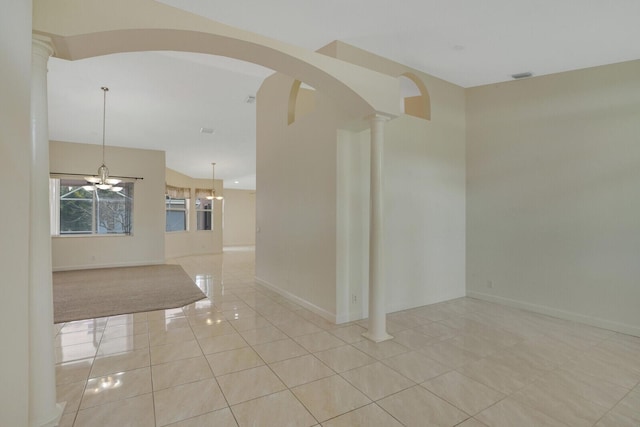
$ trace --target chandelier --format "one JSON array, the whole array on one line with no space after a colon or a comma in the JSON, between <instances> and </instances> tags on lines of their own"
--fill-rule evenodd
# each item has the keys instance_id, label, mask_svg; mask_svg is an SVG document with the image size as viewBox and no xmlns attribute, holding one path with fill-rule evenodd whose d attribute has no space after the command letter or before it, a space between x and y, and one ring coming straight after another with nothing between
<instances>
[{"instance_id":1,"label":"chandelier","mask_svg":"<svg viewBox=\"0 0 640 427\"><path fill-rule=\"evenodd\" d=\"M117 185L122 181L118 179L109 178L109 170L105 164L105 133L106 111L106 95L108 91L108 87L101 87L103 94L103 118L102 141L102 163L97 172L97 175L93 176L85 176L84 178L90 185L82 187L88 190L93 190L96 188L102 190L108 190L116 192L120 191L124 188Z\"/></svg>"},{"instance_id":2,"label":"chandelier","mask_svg":"<svg viewBox=\"0 0 640 427\"><path fill-rule=\"evenodd\" d=\"M215 164L217 163L212 163L212 187L211 196L210 196L205 197L210 200L216 199L217 200L223 200L223 196L216 196L215 189Z\"/></svg>"}]
</instances>

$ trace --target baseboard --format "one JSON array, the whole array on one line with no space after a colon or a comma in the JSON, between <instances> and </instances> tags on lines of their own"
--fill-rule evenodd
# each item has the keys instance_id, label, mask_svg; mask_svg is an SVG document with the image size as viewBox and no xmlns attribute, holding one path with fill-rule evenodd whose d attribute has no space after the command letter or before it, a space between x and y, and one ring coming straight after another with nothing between
<instances>
[{"instance_id":1,"label":"baseboard","mask_svg":"<svg viewBox=\"0 0 640 427\"><path fill-rule=\"evenodd\" d=\"M573 321L601 328L626 334L640 337L640 327L589 316L573 312L552 308L547 306L539 305L521 301L478 292L467 292L467 296L469 297L502 304L512 307L531 311L537 313L551 316L566 320Z\"/></svg>"},{"instance_id":2,"label":"baseboard","mask_svg":"<svg viewBox=\"0 0 640 427\"><path fill-rule=\"evenodd\" d=\"M82 265L70 266L61 266L53 267L52 271L55 272L61 271L80 270L93 269L106 268L125 267L129 267L149 265L160 265L165 264L165 260L155 261L136 262L120 263L94 264L86 264Z\"/></svg>"},{"instance_id":3,"label":"baseboard","mask_svg":"<svg viewBox=\"0 0 640 427\"><path fill-rule=\"evenodd\" d=\"M353 312L340 315L337 315L336 318L335 323L337 324L341 324L359 320L363 319L364 315L362 311L357 311L359 312Z\"/></svg>"},{"instance_id":4,"label":"baseboard","mask_svg":"<svg viewBox=\"0 0 640 427\"><path fill-rule=\"evenodd\" d=\"M272 284L265 280L255 277L255 282L265 287L270 290L275 292L294 303L298 304L329 321L333 323L339 323L336 318L336 314L330 312L307 301L299 297Z\"/></svg>"}]
</instances>

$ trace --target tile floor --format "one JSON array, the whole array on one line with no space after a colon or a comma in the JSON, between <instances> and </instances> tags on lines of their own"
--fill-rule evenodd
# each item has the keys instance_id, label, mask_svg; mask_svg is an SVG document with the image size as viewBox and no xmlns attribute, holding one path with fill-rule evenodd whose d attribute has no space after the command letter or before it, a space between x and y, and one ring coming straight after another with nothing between
<instances>
[{"instance_id":1,"label":"tile floor","mask_svg":"<svg viewBox=\"0 0 640 427\"><path fill-rule=\"evenodd\" d=\"M254 283L254 253L249 250L238 250L215 256L195 256L177 260L211 298L182 308L86 320L55 325L57 398L67 403L61 426L327 426L455 426L468 427L491 426L640 426L640 338L629 336L468 298L413 309L388 315L388 329L396 338L378 345L361 338L367 322L336 325Z\"/></svg>"}]
</instances>

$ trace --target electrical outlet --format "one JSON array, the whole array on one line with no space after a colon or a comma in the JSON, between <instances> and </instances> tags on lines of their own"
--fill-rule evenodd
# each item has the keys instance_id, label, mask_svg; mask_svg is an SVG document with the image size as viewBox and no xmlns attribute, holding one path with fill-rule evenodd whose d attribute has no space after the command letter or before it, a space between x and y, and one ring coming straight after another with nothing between
<instances>
[{"instance_id":1,"label":"electrical outlet","mask_svg":"<svg viewBox=\"0 0 640 427\"><path fill-rule=\"evenodd\" d=\"M356 294L352 294L352 296L351 300L352 304L358 303L357 302L357 296Z\"/></svg>"}]
</instances>

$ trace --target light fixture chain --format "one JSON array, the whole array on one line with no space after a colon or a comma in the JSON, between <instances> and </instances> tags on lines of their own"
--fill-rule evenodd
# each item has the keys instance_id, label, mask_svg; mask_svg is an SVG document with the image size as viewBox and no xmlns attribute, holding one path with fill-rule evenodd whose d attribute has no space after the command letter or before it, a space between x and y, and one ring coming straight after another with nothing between
<instances>
[{"instance_id":1,"label":"light fixture chain","mask_svg":"<svg viewBox=\"0 0 640 427\"><path fill-rule=\"evenodd\" d=\"M104 166L105 162L105 140L106 118L106 94L109 89L107 88L109 87L100 87L103 91L103 123L102 144L102 163Z\"/></svg>"}]
</instances>

